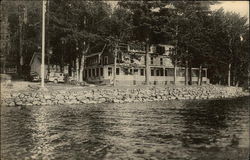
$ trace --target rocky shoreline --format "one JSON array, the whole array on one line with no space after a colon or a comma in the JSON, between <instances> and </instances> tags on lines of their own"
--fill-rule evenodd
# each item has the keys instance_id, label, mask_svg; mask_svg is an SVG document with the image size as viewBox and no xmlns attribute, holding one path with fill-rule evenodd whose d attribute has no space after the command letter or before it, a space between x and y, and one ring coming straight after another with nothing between
<instances>
[{"instance_id":1,"label":"rocky shoreline","mask_svg":"<svg viewBox=\"0 0 250 160\"><path fill-rule=\"evenodd\" d=\"M160 101L171 100L175 99L179 100L186 99L209 99L230 98L244 96L249 96L249 92L242 91L242 88L236 87L226 87L209 85L207 86L195 86L189 87L185 86L177 87L166 87L158 88L152 87L148 88L124 89L117 89L113 88L103 89L98 89L97 87L87 90L82 89L74 91L67 90L49 91L28 91L16 93L8 93L1 97L1 104L5 106L24 106L47 105L61 105L80 104L103 103L122 103L139 102Z\"/></svg>"}]
</instances>

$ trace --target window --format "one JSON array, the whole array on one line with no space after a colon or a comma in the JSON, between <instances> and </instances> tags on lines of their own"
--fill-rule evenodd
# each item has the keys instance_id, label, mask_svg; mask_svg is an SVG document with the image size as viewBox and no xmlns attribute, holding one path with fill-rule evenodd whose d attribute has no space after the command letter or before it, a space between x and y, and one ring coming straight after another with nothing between
<instances>
[{"instance_id":1,"label":"window","mask_svg":"<svg viewBox=\"0 0 250 160\"><path fill-rule=\"evenodd\" d=\"M102 59L100 58L99 63L101 66L102 62Z\"/></svg>"},{"instance_id":2,"label":"window","mask_svg":"<svg viewBox=\"0 0 250 160\"><path fill-rule=\"evenodd\" d=\"M176 71L176 75L181 77L185 77L185 69L177 69Z\"/></svg>"},{"instance_id":3,"label":"window","mask_svg":"<svg viewBox=\"0 0 250 160\"><path fill-rule=\"evenodd\" d=\"M96 77L95 73L95 69L92 69L93 78L95 75Z\"/></svg>"},{"instance_id":4,"label":"window","mask_svg":"<svg viewBox=\"0 0 250 160\"><path fill-rule=\"evenodd\" d=\"M163 65L163 58L160 58L160 65Z\"/></svg>"},{"instance_id":5,"label":"window","mask_svg":"<svg viewBox=\"0 0 250 160\"><path fill-rule=\"evenodd\" d=\"M202 70L202 77L206 77L206 71L204 70Z\"/></svg>"},{"instance_id":6,"label":"window","mask_svg":"<svg viewBox=\"0 0 250 160\"><path fill-rule=\"evenodd\" d=\"M131 74L132 76L133 70L134 69L130 69L129 74Z\"/></svg>"},{"instance_id":7,"label":"window","mask_svg":"<svg viewBox=\"0 0 250 160\"><path fill-rule=\"evenodd\" d=\"M127 75L129 74L128 68L125 68L124 70L124 74Z\"/></svg>"},{"instance_id":8,"label":"window","mask_svg":"<svg viewBox=\"0 0 250 160\"><path fill-rule=\"evenodd\" d=\"M175 51L175 49L174 48L170 48L169 50L169 54L173 54Z\"/></svg>"},{"instance_id":9,"label":"window","mask_svg":"<svg viewBox=\"0 0 250 160\"><path fill-rule=\"evenodd\" d=\"M100 76L103 76L103 68L100 68Z\"/></svg>"},{"instance_id":10,"label":"window","mask_svg":"<svg viewBox=\"0 0 250 160\"><path fill-rule=\"evenodd\" d=\"M160 70L160 76L163 76L164 72L163 74L164 71L162 67Z\"/></svg>"},{"instance_id":11,"label":"window","mask_svg":"<svg viewBox=\"0 0 250 160\"><path fill-rule=\"evenodd\" d=\"M199 75L199 70L195 69L192 69L192 77L198 77Z\"/></svg>"},{"instance_id":12,"label":"window","mask_svg":"<svg viewBox=\"0 0 250 160\"><path fill-rule=\"evenodd\" d=\"M120 72L120 68L116 68L116 75L119 75Z\"/></svg>"},{"instance_id":13,"label":"window","mask_svg":"<svg viewBox=\"0 0 250 160\"><path fill-rule=\"evenodd\" d=\"M151 64L153 64L153 62L154 58L152 56L151 58Z\"/></svg>"},{"instance_id":14,"label":"window","mask_svg":"<svg viewBox=\"0 0 250 160\"><path fill-rule=\"evenodd\" d=\"M122 53L118 53L117 56L117 63L123 62L122 61Z\"/></svg>"},{"instance_id":15,"label":"window","mask_svg":"<svg viewBox=\"0 0 250 160\"><path fill-rule=\"evenodd\" d=\"M112 68L110 66L108 69L108 76L111 76L112 74Z\"/></svg>"},{"instance_id":16,"label":"window","mask_svg":"<svg viewBox=\"0 0 250 160\"><path fill-rule=\"evenodd\" d=\"M169 75L168 74L167 69L165 69L165 76Z\"/></svg>"},{"instance_id":17,"label":"window","mask_svg":"<svg viewBox=\"0 0 250 160\"><path fill-rule=\"evenodd\" d=\"M154 71L155 70L151 69L151 76L154 76Z\"/></svg>"},{"instance_id":18,"label":"window","mask_svg":"<svg viewBox=\"0 0 250 160\"><path fill-rule=\"evenodd\" d=\"M108 64L108 56L105 56L104 59L104 64Z\"/></svg>"},{"instance_id":19,"label":"window","mask_svg":"<svg viewBox=\"0 0 250 160\"><path fill-rule=\"evenodd\" d=\"M138 75L138 69L134 69L134 74L137 75Z\"/></svg>"},{"instance_id":20,"label":"window","mask_svg":"<svg viewBox=\"0 0 250 160\"><path fill-rule=\"evenodd\" d=\"M140 69L140 75L143 76L144 76L144 69Z\"/></svg>"},{"instance_id":21,"label":"window","mask_svg":"<svg viewBox=\"0 0 250 160\"><path fill-rule=\"evenodd\" d=\"M89 69L89 77L91 77L91 69Z\"/></svg>"},{"instance_id":22,"label":"window","mask_svg":"<svg viewBox=\"0 0 250 160\"><path fill-rule=\"evenodd\" d=\"M160 76L160 70L158 68L156 71L156 76Z\"/></svg>"},{"instance_id":23,"label":"window","mask_svg":"<svg viewBox=\"0 0 250 160\"><path fill-rule=\"evenodd\" d=\"M96 68L96 75L98 78L99 74L99 68Z\"/></svg>"},{"instance_id":24,"label":"window","mask_svg":"<svg viewBox=\"0 0 250 160\"><path fill-rule=\"evenodd\" d=\"M165 53L165 47L163 46L156 46L156 52L161 55Z\"/></svg>"}]
</instances>

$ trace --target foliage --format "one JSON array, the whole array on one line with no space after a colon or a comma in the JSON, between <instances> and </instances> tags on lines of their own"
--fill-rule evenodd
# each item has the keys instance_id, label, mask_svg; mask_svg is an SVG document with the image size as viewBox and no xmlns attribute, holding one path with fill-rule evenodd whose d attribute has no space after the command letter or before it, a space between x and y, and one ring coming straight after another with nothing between
<instances>
[{"instance_id":1,"label":"foliage","mask_svg":"<svg viewBox=\"0 0 250 160\"><path fill-rule=\"evenodd\" d=\"M178 60L182 66L186 60L190 61L193 67L197 67L200 65L207 67L209 72L209 78L215 83L226 78L227 74L228 64L232 64L233 77L241 83L249 72L249 26L247 23L247 18L234 13L225 12L222 8L216 11L210 11L210 6L218 2L204 1L148 1L144 0L132 1L119 1L117 6L112 9L110 5L104 1L78 1L72 0L68 1L62 0L50 0L46 19L49 19L49 26L47 26L47 36L53 51L52 62L60 64L62 62L68 64L72 62L100 44L106 44L112 46L118 42L122 42L129 43L133 41L141 42L145 43L148 38L150 44L155 44L160 43L167 44L171 44L177 47L177 52L173 52L171 56L172 60ZM27 10L27 23L23 23L24 29L24 54L26 58L25 64L28 64L31 57L41 44L41 1L11 1L8 4L8 9L13 52L18 54L19 42L19 19L20 11L12 9L21 5L25 6Z\"/></svg>"}]
</instances>

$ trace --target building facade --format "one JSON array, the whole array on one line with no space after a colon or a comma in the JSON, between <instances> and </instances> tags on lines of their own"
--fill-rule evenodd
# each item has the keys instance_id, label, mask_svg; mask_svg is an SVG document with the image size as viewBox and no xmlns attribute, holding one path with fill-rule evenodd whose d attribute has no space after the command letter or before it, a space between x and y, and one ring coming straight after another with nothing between
<instances>
[{"instance_id":1,"label":"building facade","mask_svg":"<svg viewBox=\"0 0 250 160\"><path fill-rule=\"evenodd\" d=\"M36 72L40 77L41 75L41 61L42 61L41 57L41 53L39 52L35 52L32 57L29 64L30 69L30 73L32 72ZM49 69L50 67L50 73L61 73L60 69L60 65L50 64ZM44 71L44 75L46 76L48 75L48 71L47 56L45 59ZM63 67L63 72L64 74L68 74L68 65Z\"/></svg>"},{"instance_id":2,"label":"building facade","mask_svg":"<svg viewBox=\"0 0 250 160\"><path fill-rule=\"evenodd\" d=\"M104 45L100 52L92 53L86 56L85 59L84 80L90 83L101 84L114 84L114 80L117 85L141 85L145 84L146 56L144 47L141 47L129 45L119 45L117 54L115 58L114 51L110 48ZM150 48L150 60L149 64L150 68L150 72L149 83L152 85L169 85L174 84L174 66L171 60L169 55L174 49L174 47L170 45L162 45L152 45ZM185 68L181 67L177 67L176 75L176 84L185 84ZM192 68L192 80L194 84L198 82L199 68ZM202 83L209 83L209 79L207 77L207 69L203 67L202 72Z\"/></svg>"}]
</instances>

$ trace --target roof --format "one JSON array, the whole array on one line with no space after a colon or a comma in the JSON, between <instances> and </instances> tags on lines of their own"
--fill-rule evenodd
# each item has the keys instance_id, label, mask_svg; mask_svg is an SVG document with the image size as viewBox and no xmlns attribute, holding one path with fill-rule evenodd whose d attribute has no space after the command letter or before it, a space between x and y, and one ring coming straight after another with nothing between
<instances>
[{"instance_id":1,"label":"roof","mask_svg":"<svg viewBox=\"0 0 250 160\"><path fill-rule=\"evenodd\" d=\"M41 60L41 54L37 52L34 52L34 53L30 61L29 65L31 65L33 62L35 58L35 57L39 57Z\"/></svg>"},{"instance_id":2,"label":"roof","mask_svg":"<svg viewBox=\"0 0 250 160\"><path fill-rule=\"evenodd\" d=\"M97 45L91 49L88 55L86 55L86 57L90 57L98 55L98 56L102 54L104 51L107 45L105 44L100 44L102 45Z\"/></svg>"},{"instance_id":3,"label":"roof","mask_svg":"<svg viewBox=\"0 0 250 160\"><path fill-rule=\"evenodd\" d=\"M29 65L31 65L33 62L35 58L39 58L38 59L41 64L41 53L35 52L34 53L30 61ZM45 55L45 63L46 65L47 61L46 59L47 59Z\"/></svg>"}]
</instances>

